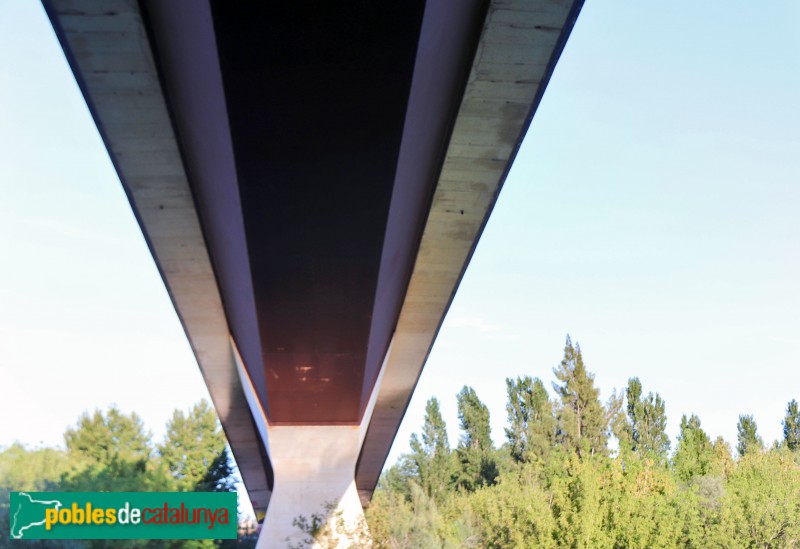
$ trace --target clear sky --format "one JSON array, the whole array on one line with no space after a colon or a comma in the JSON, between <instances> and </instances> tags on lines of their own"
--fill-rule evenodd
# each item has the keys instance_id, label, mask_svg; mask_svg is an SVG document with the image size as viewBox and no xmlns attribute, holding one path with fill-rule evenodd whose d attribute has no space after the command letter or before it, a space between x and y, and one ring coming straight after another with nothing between
<instances>
[{"instance_id":1,"label":"clear sky","mask_svg":"<svg viewBox=\"0 0 800 549\"><path fill-rule=\"evenodd\" d=\"M389 459L406 450L409 435L420 427L426 399L440 397L452 444L458 436L455 395L465 383L473 386L491 410L494 441L503 442L505 377L529 374L551 383L568 332L579 342L604 399L635 375L665 399L673 444L681 414L698 413L707 432L735 444L738 414L752 412L766 441L779 438L786 401L800 397L800 37L800 4L793 1L661 2L587 0L430 357ZM0 447L17 440L30 445L61 445L61 433L85 410L116 404L124 411L137 411L158 438L173 408L186 408L207 394L182 330L96 131L41 7L31 0L0 0Z\"/></svg>"}]
</instances>

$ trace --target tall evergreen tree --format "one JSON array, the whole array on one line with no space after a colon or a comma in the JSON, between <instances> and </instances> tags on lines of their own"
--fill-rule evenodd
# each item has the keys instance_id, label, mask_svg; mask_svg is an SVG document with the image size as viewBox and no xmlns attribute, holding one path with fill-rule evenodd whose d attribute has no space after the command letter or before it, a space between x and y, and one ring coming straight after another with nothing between
<instances>
[{"instance_id":1,"label":"tall evergreen tree","mask_svg":"<svg viewBox=\"0 0 800 549\"><path fill-rule=\"evenodd\" d=\"M445 491L453 474L452 457L445 423L441 415L438 399L434 397L427 402L421 440L416 433L412 435L410 443L412 451L410 458L416 469L417 476L422 487L429 496L440 497Z\"/></svg>"},{"instance_id":2,"label":"tall evergreen tree","mask_svg":"<svg viewBox=\"0 0 800 549\"><path fill-rule=\"evenodd\" d=\"M457 475L457 485L469 491L480 487L494 484L498 475L497 464L494 455L494 449L491 439L491 430L489 420L489 411L485 404L481 402L473 388L465 386L457 396L458 412L462 434L456 451L461 469Z\"/></svg>"},{"instance_id":3,"label":"tall evergreen tree","mask_svg":"<svg viewBox=\"0 0 800 549\"><path fill-rule=\"evenodd\" d=\"M586 370L579 344L573 345L568 334L566 341L563 358L559 366L553 371L560 384L553 383L553 387L561 400L558 416L559 436L563 444L568 448L574 449L580 456L585 450L591 454L605 454L607 450L607 437L608 419L599 398L599 391L594 385L594 376Z\"/></svg>"},{"instance_id":4,"label":"tall evergreen tree","mask_svg":"<svg viewBox=\"0 0 800 549\"><path fill-rule=\"evenodd\" d=\"M509 443L511 456L517 462L536 460L546 460L555 443L556 427L553 405L541 379L526 376L515 380L507 377L506 382L508 399L506 407L509 426L505 430L506 437Z\"/></svg>"},{"instance_id":5,"label":"tall evergreen tree","mask_svg":"<svg viewBox=\"0 0 800 549\"><path fill-rule=\"evenodd\" d=\"M605 406L609 429L609 433L617 439L619 446L619 451L632 450L633 446L630 423L627 414L627 410L625 404L625 396L623 392L618 393L614 388Z\"/></svg>"},{"instance_id":6,"label":"tall evergreen tree","mask_svg":"<svg viewBox=\"0 0 800 549\"><path fill-rule=\"evenodd\" d=\"M134 413L126 416L115 407L111 407L105 414L97 409L93 414L83 413L75 427L68 428L64 435L68 458L74 467L62 477L61 488L67 491L146 491L155 489L165 481L165 477L160 476L156 461L152 459L151 434L145 431L142 420Z\"/></svg>"},{"instance_id":7,"label":"tall evergreen tree","mask_svg":"<svg viewBox=\"0 0 800 549\"><path fill-rule=\"evenodd\" d=\"M737 450L740 457L750 453L762 450L764 446L763 441L757 432L757 425L752 415L740 415L737 427L737 441L738 439Z\"/></svg>"},{"instance_id":8,"label":"tall evergreen tree","mask_svg":"<svg viewBox=\"0 0 800 549\"><path fill-rule=\"evenodd\" d=\"M195 491L204 492L232 492L236 491L236 480L234 471L231 462L230 452L229 452L227 445L214 459L203 477L195 486Z\"/></svg>"},{"instance_id":9,"label":"tall evergreen tree","mask_svg":"<svg viewBox=\"0 0 800 549\"><path fill-rule=\"evenodd\" d=\"M783 429L784 443L790 450L795 451L800 449L800 411L797 400L794 399L788 403L785 417L782 423Z\"/></svg>"},{"instance_id":10,"label":"tall evergreen tree","mask_svg":"<svg viewBox=\"0 0 800 549\"><path fill-rule=\"evenodd\" d=\"M108 463L114 456L118 456L133 460L147 459L151 456L150 433L145 431L143 422L137 414L125 415L113 406L105 414L98 409L92 414L85 413L80 417L77 425L67 429L64 435L65 444L69 453L100 463Z\"/></svg>"},{"instance_id":11,"label":"tall evergreen tree","mask_svg":"<svg viewBox=\"0 0 800 549\"><path fill-rule=\"evenodd\" d=\"M681 419L677 448L673 460L676 474L680 480L686 481L696 476L701 476L709 473L714 455L713 447L709 437L701 427L700 419L693 413L689 419L684 414Z\"/></svg>"},{"instance_id":12,"label":"tall evergreen tree","mask_svg":"<svg viewBox=\"0 0 800 549\"><path fill-rule=\"evenodd\" d=\"M231 486L229 481L231 473L224 434L219 427L216 414L207 401L202 400L191 408L188 414L176 409L167 425L165 442L157 447L162 460L168 468L173 480L175 491L193 491L212 488L227 492Z\"/></svg>"},{"instance_id":13,"label":"tall evergreen tree","mask_svg":"<svg viewBox=\"0 0 800 549\"><path fill-rule=\"evenodd\" d=\"M412 497L412 485L418 482L418 469L410 455L404 454L398 458L396 463L384 471L379 480L379 486L393 493L401 496L409 502Z\"/></svg>"},{"instance_id":14,"label":"tall evergreen tree","mask_svg":"<svg viewBox=\"0 0 800 549\"><path fill-rule=\"evenodd\" d=\"M712 451L713 455L710 473L717 476L727 478L734 467L734 462L732 458L732 453L730 445L719 435L712 444Z\"/></svg>"},{"instance_id":15,"label":"tall evergreen tree","mask_svg":"<svg viewBox=\"0 0 800 549\"><path fill-rule=\"evenodd\" d=\"M665 403L658 394L650 393L643 397L641 381L636 377L629 380L626 392L627 402L627 413L629 424L632 449L642 456L650 457L661 463L666 461L670 447L669 437L666 433L666 422Z\"/></svg>"}]
</instances>

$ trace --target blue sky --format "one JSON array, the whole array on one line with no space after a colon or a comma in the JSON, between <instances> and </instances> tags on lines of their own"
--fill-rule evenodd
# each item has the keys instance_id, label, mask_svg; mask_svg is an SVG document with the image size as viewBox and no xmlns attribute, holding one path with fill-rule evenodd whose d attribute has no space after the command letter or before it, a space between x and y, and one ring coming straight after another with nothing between
<instances>
[{"instance_id":1,"label":"blue sky","mask_svg":"<svg viewBox=\"0 0 800 549\"><path fill-rule=\"evenodd\" d=\"M588 368L594 372L604 400L634 375L665 399L673 444L681 414L698 413L706 430L735 444L737 415L752 412L766 441L779 438L786 401L800 397L800 105L800 4L793 2L588 1L575 27L425 369L389 460L406 450L409 435L420 427L426 399L440 397L453 444L458 436L454 394L470 383L491 409L494 441L503 442L505 376L539 375L549 387L567 332L580 342ZM40 5L28 0L0 0L0 419L0 447L14 442L54 445L82 411L117 403L124 411L137 411L158 437L173 408L186 408L207 393L175 314L88 113Z\"/></svg>"}]
</instances>

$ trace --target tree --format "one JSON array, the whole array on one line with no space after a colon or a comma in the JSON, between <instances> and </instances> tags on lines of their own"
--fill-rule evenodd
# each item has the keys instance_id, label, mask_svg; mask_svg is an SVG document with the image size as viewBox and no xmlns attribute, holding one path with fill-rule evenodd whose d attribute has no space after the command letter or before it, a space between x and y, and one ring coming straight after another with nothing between
<instances>
[{"instance_id":1,"label":"tree","mask_svg":"<svg viewBox=\"0 0 800 549\"><path fill-rule=\"evenodd\" d=\"M505 431L512 457L516 462L529 461L536 459L545 461L555 443L556 427L553 405L541 379L527 376L514 380L507 378L506 382L508 399L506 407L509 426Z\"/></svg>"},{"instance_id":2,"label":"tree","mask_svg":"<svg viewBox=\"0 0 800 549\"><path fill-rule=\"evenodd\" d=\"M738 438L737 451L740 457L750 453L762 450L764 446L763 441L757 432L757 425L752 415L740 415L737 427L737 440Z\"/></svg>"},{"instance_id":3,"label":"tree","mask_svg":"<svg viewBox=\"0 0 800 549\"><path fill-rule=\"evenodd\" d=\"M632 433L626 410L624 393L618 393L615 388L609 398L605 406L609 434L614 436L617 440L618 444L618 453L621 455L633 451Z\"/></svg>"},{"instance_id":4,"label":"tree","mask_svg":"<svg viewBox=\"0 0 800 549\"><path fill-rule=\"evenodd\" d=\"M793 459L782 452L749 453L745 458L738 460L726 484L726 495L720 515L720 535L723 541L716 546L727 547L778 548L797 547L797 542L800 537L800 505L798 501L798 487L800 483L800 469Z\"/></svg>"},{"instance_id":5,"label":"tree","mask_svg":"<svg viewBox=\"0 0 800 549\"><path fill-rule=\"evenodd\" d=\"M683 414L681 421L677 449L673 459L677 477L681 480L687 481L696 476L706 475L709 471L714 454L713 448L709 437L701 427L700 419L693 413L689 419Z\"/></svg>"},{"instance_id":6,"label":"tree","mask_svg":"<svg viewBox=\"0 0 800 549\"><path fill-rule=\"evenodd\" d=\"M713 457L711 467L711 474L721 477L727 478L733 469L735 464L732 458L732 453L730 445L719 435L713 443L712 448Z\"/></svg>"},{"instance_id":7,"label":"tree","mask_svg":"<svg viewBox=\"0 0 800 549\"><path fill-rule=\"evenodd\" d=\"M195 487L195 491L206 492L232 492L236 491L236 481L234 471L231 462L230 453L227 445L214 459L200 482Z\"/></svg>"},{"instance_id":8,"label":"tree","mask_svg":"<svg viewBox=\"0 0 800 549\"><path fill-rule=\"evenodd\" d=\"M8 539L11 526L11 514L9 506L10 491L58 491L60 478L70 468L66 454L62 450L51 448L28 449L17 442L5 449L0 449L0 547L41 547L67 549L84 549L84 543L77 540L68 540L12 541Z\"/></svg>"},{"instance_id":9,"label":"tree","mask_svg":"<svg viewBox=\"0 0 800 549\"><path fill-rule=\"evenodd\" d=\"M94 462L107 463L115 456L119 456L129 460L142 460L151 457L150 433L145 431L143 422L135 412L127 415L120 412L118 408L111 406L105 415L98 409L91 416L85 412L80 418L75 428L68 428L64 436L66 446L69 453L83 457Z\"/></svg>"},{"instance_id":10,"label":"tree","mask_svg":"<svg viewBox=\"0 0 800 549\"><path fill-rule=\"evenodd\" d=\"M649 393L646 397L642 395L642 386L638 377L629 379L626 392L627 402L627 413L630 429L630 437L632 444L632 449L642 456L650 457L661 463L666 461L670 446L669 438L666 433L666 422L665 403L658 394Z\"/></svg>"},{"instance_id":11,"label":"tree","mask_svg":"<svg viewBox=\"0 0 800 549\"><path fill-rule=\"evenodd\" d=\"M800 411L797 400L794 399L788 403L785 417L782 422L783 426L784 443L790 450L795 451L800 449Z\"/></svg>"},{"instance_id":12,"label":"tree","mask_svg":"<svg viewBox=\"0 0 800 549\"><path fill-rule=\"evenodd\" d=\"M461 547L794 547L800 537L800 506L797 495L800 484L800 460L786 445L764 452L751 451L757 444L750 442L745 456L735 460L730 445L720 436L712 444L696 415L682 417L672 468L650 459L639 459L632 451L633 431L637 432L637 453L646 451L648 425L659 425L664 406L655 396L644 397L639 380L632 379L626 392L629 408L622 394L613 394L604 409L620 436L620 452L613 456L600 452L583 454L557 446L543 467L523 461L504 469L490 484L480 479L481 455L466 452L480 446L499 461L501 455L524 456L532 440L529 434L535 393L541 394L532 378L507 379L509 424L507 431L509 452L493 452L489 439L488 411L468 386L458 394L462 433L458 449L460 490L449 491L436 501L419 486L418 471L409 458L400 461L383 476L367 513L375 548ZM417 440L419 450L428 446L424 433L438 430L426 428ZM431 426L438 424L430 412Z\"/></svg>"},{"instance_id":13,"label":"tree","mask_svg":"<svg viewBox=\"0 0 800 549\"><path fill-rule=\"evenodd\" d=\"M434 397L427 401L421 441L416 433L411 436L410 444L412 451L410 458L415 465L421 486L428 496L441 497L446 490L453 472L451 452L445 423L441 415L438 399Z\"/></svg>"},{"instance_id":14,"label":"tree","mask_svg":"<svg viewBox=\"0 0 800 549\"><path fill-rule=\"evenodd\" d=\"M462 434L456 451L461 468L457 476L457 484L466 490L470 491L482 486L493 485L498 475L497 464L493 456L494 448L491 439L491 430L489 420L489 411L485 404L481 402L473 388L465 386L457 396L458 412Z\"/></svg>"},{"instance_id":15,"label":"tree","mask_svg":"<svg viewBox=\"0 0 800 549\"><path fill-rule=\"evenodd\" d=\"M159 455L169 471L174 489L180 491L228 491L232 490L231 471L224 433L219 427L216 414L205 399L191 407L188 415L176 409L167 425L167 430L164 443L158 446Z\"/></svg>"},{"instance_id":16,"label":"tree","mask_svg":"<svg viewBox=\"0 0 800 549\"><path fill-rule=\"evenodd\" d=\"M69 466L66 454L61 450L50 448L27 449L19 443L15 443L0 453L0 504L8 504L8 493L12 491L52 491L57 490L61 475L68 470Z\"/></svg>"},{"instance_id":17,"label":"tree","mask_svg":"<svg viewBox=\"0 0 800 549\"><path fill-rule=\"evenodd\" d=\"M84 413L74 428L68 428L64 437L71 468L62 479L62 489L69 491L148 491L159 488L165 480L153 456L149 432L145 431L142 420L134 413L126 416L113 406L104 414L97 409L93 414Z\"/></svg>"},{"instance_id":18,"label":"tree","mask_svg":"<svg viewBox=\"0 0 800 549\"><path fill-rule=\"evenodd\" d=\"M562 444L568 448L574 449L580 456L585 449L590 454L605 454L607 450L607 435L608 419L599 398L599 391L594 385L594 376L587 372L583 360L581 350L578 344L573 347L570 337L567 335L563 358L559 366L554 369L554 374L561 384L553 383L553 388L561 399L558 418L559 434Z\"/></svg>"},{"instance_id":19,"label":"tree","mask_svg":"<svg viewBox=\"0 0 800 549\"><path fill-rule=\"evenodd\" d=\"M398 459L396 463L387 469L381 476L379 480L379 487L391 493L402 497L407 501L411 501L412 484L418 484L418 469L411 457L407 454L403 454Z\"/></svg>"}]
</instances>

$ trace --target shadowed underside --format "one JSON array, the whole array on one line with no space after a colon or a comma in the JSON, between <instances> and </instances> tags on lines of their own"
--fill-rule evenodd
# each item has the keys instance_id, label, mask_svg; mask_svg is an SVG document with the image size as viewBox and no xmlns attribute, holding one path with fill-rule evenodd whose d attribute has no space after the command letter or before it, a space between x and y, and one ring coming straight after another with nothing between
<instances>
[{"instance_id":1,"label":"shadowed underside","mask_svg":"<svg viewBox=\"0 0 800 549\"><path fill-rule=\"evenodd\" d=\"M377 9L366 3L345 4L325 2L256 3L246 10L225 0L211 2L237 171L263 361L246 363L251 375L256 368L266 379L266 410L271 424L359 424L367 395L374 383L378 366L366 367L368 343L380 346L381 360L391 335L389 322L378 334L371 327L373 316L390 313L376 307L376 288L423 9L420 1L391 3Z\"/></svg>"}]
</instances>

